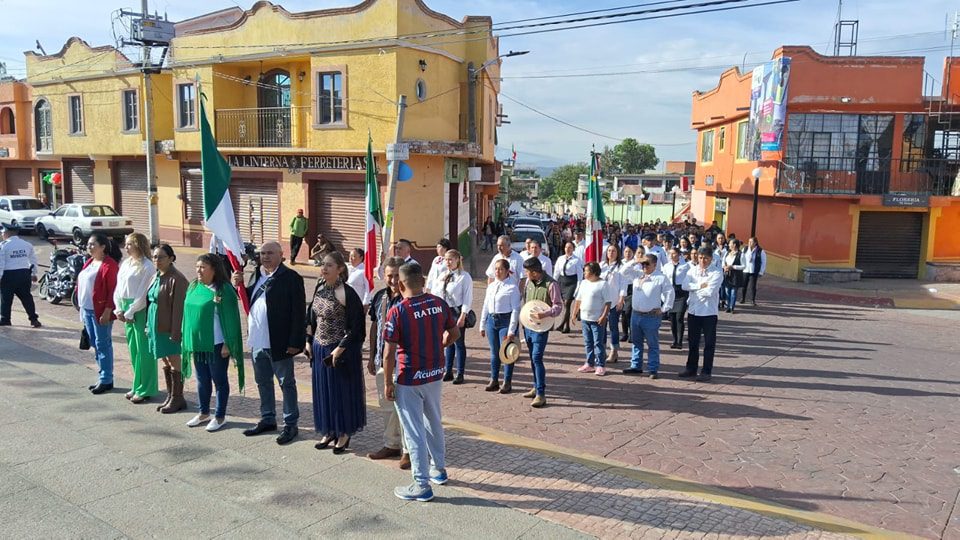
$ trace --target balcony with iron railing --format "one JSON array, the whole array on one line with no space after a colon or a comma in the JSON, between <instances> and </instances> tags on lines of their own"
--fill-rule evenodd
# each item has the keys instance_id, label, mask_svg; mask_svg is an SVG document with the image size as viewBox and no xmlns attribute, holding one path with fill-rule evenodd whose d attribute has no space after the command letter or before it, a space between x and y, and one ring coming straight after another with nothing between
<instances>
[{"instance_id":1,"label":"balcony with iron railing","mask_svg":"<svg viewBox=\"0 0 960 540\"><path fill-rule=\"evenodd\" d=\"M220 147L235 148L302 148L306 146L307 127L310 121L308 107L276 107L233 109L218 109L215 113L217 143Z\"/></svg>"},{"instance_id":2,"label":"balcony with iron railing","mask_svg":"<svg viewBox=\"0 0 960 540\"><path fill-rule=\"evenodd\" d=\"M960 161L951 159L927 158L896 159L890 158L866 158L814 159L796 163L777 162L776 192L788 194L878 195L889 194L910 194L940 196L955 194L960 179Z\"/></svg>"}]
</instances>

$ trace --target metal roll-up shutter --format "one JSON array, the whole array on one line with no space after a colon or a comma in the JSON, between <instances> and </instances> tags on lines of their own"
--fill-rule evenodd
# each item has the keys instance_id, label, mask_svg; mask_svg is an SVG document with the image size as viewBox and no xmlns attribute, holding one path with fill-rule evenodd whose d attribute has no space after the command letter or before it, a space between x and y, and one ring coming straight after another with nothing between
<instances>
[{"instance_id":1,"label":"metal roll-up shutter","mask_svg":"<svg viewBox=\"0 0 960 540\"><path fill-rule=\"evenodd\" d=\"M182 190L184 202L184 215L187 222L193 224L202 224L204 217L203 195L202 184L202 176L199 171L200 165L192 167L183 167L181 170Z\"/></svg>"},{"instance_id":2,"label":"metal roll-up shutter","mask_svg":"<svg viewBox=\"0 0 960 540\"><path fill-rule=\"evenodd\" d=\"M133 227L136 232L149 233L149 204L147 198L147 174L145 162L129 162L125 161L116 163L117 171L118 185L120 192L118 211L133 221Z\"/></svg>"},{"instance_id":3,"label":"metal roll-up shutter","mask_svg":"<svg viewBox=\"0 0 960 540\"><path fill-rule=\"evenodd\" d=\"M35 196L33 188L32 173L30 169L16 168L6 169L6 189L5 194L9 195L28 196Z\"/></svg>"},{"instance_id":4,"label":"metal roll-up shutter","mask_svg":"<svg viewBox=\"0 0 960 540\"><path fill-rule=\"evenodd\" d=\"M72 198L70 202L81 204L91 204L95 202L94 193L94 188L93 167L92 163L70 163L65 165L65 182L69 185Z\"/></svg>"},{"instance_id":5,"label":"metal roll-up shutter","mask_svg":"<svg viewBox=\"0 0 960 540\"><path fill-rule=\"evenodd\" d=\"M856 261L856 267L861 270L863 278L900 278L917 279L920 261L920 252L924 214L917 212L860 212Z\"/></svg>"},{"instance_id":6,"label":"metal roll-up shutter","mask_svg":"<svg viewBox=\"0 0 960 540\"><path fill-rule=\"evenodd\" d=\"M259 245L266 241L279 241L279 207L276 181L269 179L241 179L235 178L231 180L230 190L231 198L241 237L245 241Z\"/></svg>"},{"instance_id":7,"label":"metal roll-up shutter","mask_svg":"<svg viewBox=\"0 0 960 540\"><path fill-rule=\"evenodd\" d=\"M363 183L325 182L327 181L315 182L315 190L313 214L309 217L318 224L317 233L323 233L345 256L354 248L364 248L365 242L366 217L364 187Z\"/></svg>"}]
</instances>

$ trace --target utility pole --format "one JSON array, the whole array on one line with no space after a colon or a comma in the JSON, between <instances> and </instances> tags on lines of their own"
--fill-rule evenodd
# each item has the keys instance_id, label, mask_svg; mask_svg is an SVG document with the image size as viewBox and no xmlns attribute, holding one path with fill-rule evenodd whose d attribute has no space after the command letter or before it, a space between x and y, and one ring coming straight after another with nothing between
<instances>
[{"instance_id":1,"label":"utility pole","mask_svg":"<svg viewBox=\"0 0 960 540\"><path fill-rule=\"evenodd\" d=\"M475 191L475 186L469 181L469 174L467 180L468 202L468 236L470 240L470 248L468 264L468 269L471 276L477 275L477 258L476 225L477 215ZM476 102L478 73L473 62L469 62L467 66L468 84L468 140L472 143L478 143L476 116L477 112L477 106ZM475 166L475 162L471 162L471 166Z\"/></svg>"},{"instance_id":2,"label":"utility pole","mask_svg":"<svg viewBox=\"0 0 960 540\"><path fill-rule=\"evenodd\" d=\"M390 171L387 188L387 211L384 219L384 223L382 243L382 250L385 254L392 241L392 237L394 221L394 213L396 194L397 182L399 171L399 161L394 161L392 167L388 167ZM398 101L398 115L394 142L397 146L402 142L404 121L406 105L406 95L400 95Z\"/></svg>"},{"instance_id":3,"label":"utility pole","mask_svg":"<svg viewBox=\"0 0 960 540\"><path fill-rule=\"evenodd\" d=\"M144 132L146 148L146 180L147 202L149 206L148 226L151 245L159 245L159 230L157 200L155 143L153 133L153 92L151 72L153 68L151 57L151 49L149 43L144 41L142 51L142 67L144 82ZM142 12L144 17L148 17L148 0L142 0Z\"/></svg>"}]
</instances>

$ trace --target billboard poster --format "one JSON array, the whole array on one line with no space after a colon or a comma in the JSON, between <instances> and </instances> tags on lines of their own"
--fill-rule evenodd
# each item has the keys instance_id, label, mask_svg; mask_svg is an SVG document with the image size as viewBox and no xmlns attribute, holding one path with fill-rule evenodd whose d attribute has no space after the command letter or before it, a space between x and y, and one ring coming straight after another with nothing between
<instances>
[{"instance_id":1,"label":"billboard poster","mask_svg":"<svg viewBox=\"0 0 960 540\"><path fill-rule=\"evenodd\" d=\"M752 159L760 159L761 151L781 151L783 134L785 125L791 58L782 57L756 67L752 73L750 117L750 127L752 135L751 154Z\"/></svg>"}]
</instances>

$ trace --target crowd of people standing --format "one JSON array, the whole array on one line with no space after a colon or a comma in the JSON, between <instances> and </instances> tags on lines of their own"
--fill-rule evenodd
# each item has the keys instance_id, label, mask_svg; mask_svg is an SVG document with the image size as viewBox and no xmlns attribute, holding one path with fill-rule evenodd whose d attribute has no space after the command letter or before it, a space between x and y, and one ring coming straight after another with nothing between
<instances>
[{"instance_id":1,"label":"crowd of people standing","mask_svg":"<svg viewBox=\"0 0 960 540\"><path fill-rule=\"evenodd\" d=\"M196 258L192 281L176 269L176 253L168 243L151 248L143 234L131 233L124 242L125 258L111 239L95 233L86 244L89 259L76 279L84 341L93 350L99 377L89 388L94 395L113 391L113 321L121 322L135 380L125 397L134 404L152 400L166 385L166 398L156 409L168 415L187 408L183 384L195 377L198 409L186 425L216 432L226 425L232 363L240 390L245 386L245 357L249 353L260 400L260 419L243 434L249 437L278 431L277 444L288 444L298 437L299 406L293 357L302 354L310 361L316 449L347 452L352 437L367 425L364 371L374 376L381 404L389 411L381 450L367 454L372 459L399 458L401 468L412 469L413 483L394 492L403 499L425 501L434 497L430 485L447 483L441 412L442 383L463 384L467 370L466 330L476 327L489 346L490 369L485 391L509 395L522 342L529 357L533 383L524 396L534 409L547 406L547 366L544 359L553 331L567 335L579 320L585 355L578 372L606 376L609 365L618 362L622 343L631 343L630 364L621 373L659 378L659 332L664 320L669 321L674 350L689 346L686 365L679 377L711 380L719 309L733 314L738 302L755 304L758 280L765 273L766 257L755 237L744 246L715 227L704 228L690 221L677 224L607 225L600 261L587 261L582 220L557 216L547 229L548 250L531 238L519 254L489 220L483 227L482 246L497 249L484 275L487 284L479 316L473 311L474 279L464 268L462 255L444 238L437 243L437 255L426 270L412 257L412 243L400 238L378 272L384 287L371 291L363 269L364 251L356 247L345 256L320 236L310 255L319 262L320 274L311 296L306 296L303 277L284 262L282 246L272 241L260 246L256 267L246 282L242 271L230 274L222 257L209 252ZM242 337L241 296L250 300L245 344ZM277 421L275 384L282 392L282 417ZM306 233L301 214L291 224L291 232ZM8 318L10 294L3 289L4 317ZM4 232L5 246L19 246L10 233Z\"/></svg>"}]
</instances>

